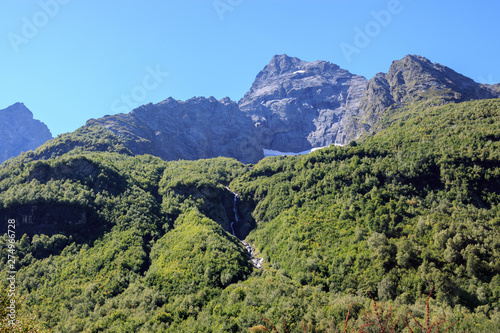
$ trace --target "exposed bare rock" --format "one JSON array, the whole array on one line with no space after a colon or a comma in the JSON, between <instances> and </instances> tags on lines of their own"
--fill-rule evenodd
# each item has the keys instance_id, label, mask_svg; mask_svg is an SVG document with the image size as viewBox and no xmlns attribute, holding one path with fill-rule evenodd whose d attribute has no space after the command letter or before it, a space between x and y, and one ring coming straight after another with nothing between
<instances>
[{"instance_id":1,"label":"exposed bare rock","mask_svg":"<svg viewBox=\"0 0 500 333\"><path fill-rule=\"evenodd\" d=\"M387 74L379 73L369 81L363 100L358 111L358 117L352 119L351 123L363 124L366 129L375 126L374 132L380 129L380 121L383 114L390 108L394 110L400 109L413 103L426 100L431 101L435 104L443 104L455 102L461 102L476 99L500 98L500 90L497 85L480 84L469 78L447 67L437 63L433 63L426 58L416 55L407 55L403 59L393 62Z\"/></svg>"},{"instance_id":2,"label":"exposed bare rock","mask_svg":"<svg viewBox=\"0 0 500 333\"><path fill-rule=\"evenodd\" d=\"M52 139L52 135L46 125L40 121L33 118L32 112L22 103L17 103L9 107L0 111L0 163L25 151L33 150L47 141Z\"/></svg>"},{"instance_id":3,"label":"exposed bare rock","mask_svg":"<svg viewBox=\"0 0 500 333\"><path fill-rule=\"evenodd\" d=\"M500 98L500 85L480 84L442 65L432 62L421 56L409 55L392 63L387 73L378 73L369 81L361 76L352 74L336 65L325 61L308 62L285 55L276 55L258 74L251 88L238 103L227 98L221 99L197 97L183 102L170 98L157 104L148 104L140 107L127 114L118 114L89 120L84 128L74 132L79 135L64 137L61 143L45 149L46 155L66 152L72 148L114 151L131 154L153 154L165 160L187 159L192 160L222 156L235 158L244 163L254 163L264 157L263 150L297 153L334 144L346 144L363 136L375 133L389 124L392 116L400 114L418 103L434 105L478 99ZM89 141L84 129L94 135ZM103 127L112 132L96 130ZM13 109L23 109L18 105ZM98 136L106 136L106 141Z\"/></svg>"},{"instance_id":4,"label":"exposed bare rock","mask_svg":"<svg viewBox=\"0 0 500 333\"><path fill-rule=\"evenodd\" d=\"M166 160L175 160L182 159L191 160L223 156L232 157L246 163L255 162L263 157L262 148L259 144L250 118L240 111L236 103L227 98L219 101L212 97L208 98L198 97L182 102L170 98L157 104L148 104L140 107L127 114L114 115L87 122L89 126L99 124L109 129L119 136L124 142L126 147L136 154L152 154Z\"/></svg>"},{"instance_id":5,"label":"exposed bare rock","mask_svg":"<svg viewBox=\"0 0 500 333\"><path fill-rule=\"evenodd\" d=\"M346 135L341 122L344 117L353 115L359 107L361 100L366 89L367 81L364 77L352 74L331 63L324 61L307 62L284 55L276 55L271 61L257 76L250 90L238 103L241 110L250 115L259 134L259 140L264 148L281 151L302 151L317 147L323 147L335 143L344 144Z\"/></svg>"}]
</instances>

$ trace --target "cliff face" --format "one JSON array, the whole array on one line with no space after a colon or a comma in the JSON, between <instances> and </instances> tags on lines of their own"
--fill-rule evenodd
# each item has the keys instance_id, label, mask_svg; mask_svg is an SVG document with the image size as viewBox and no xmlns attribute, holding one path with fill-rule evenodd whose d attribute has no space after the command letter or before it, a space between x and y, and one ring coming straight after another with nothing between
<instances>
[{"instance_id":1,"label":"cliff face","mask_svg":"<svg viewBox=\"0 0 500 333\"><path fill-rule=\"evenodd\" d=\"M111 116L91 121L86 125L102 125L117 134L134 154L150 153L167 160L185 159L189 160L222 156L232 157L246 163L255 162L262 158L262 149L297 152L335 144L346 144L366 133L380 131L382 115L388 110L399 110L419 102L428 100L436 104L500 97L498 85L479 84L445 66L434 63L423 57L411 55L393 62L387 73L379 73L370 80L342 69L336 65L325 61L308 62L285 55L276 55L258 74L250 89L237 104L228 98L218 101L213 98L193 98L184 102L168 99L155 105L150 104L142 106L128 114Z\"/></svg>"},{"instance_id":2,"label":"cliff face","mask_svg":"<svg viewBox=\"0 0 500 333\"><path fill-rule=\"evenodd\" d=\"M344 144L347 137L351 137L349 129L343 127L342 119L353 117L359 108L368 81L363 77L352 74L331 63L323 61L307 62L284 55L278 55L258 74L249 92L236 104L228 98L218 101L213 98L193 98L184 102L170 98L156 105L150 104L138 108L128 114L110 116L87 122L88 126L101 125L109 129L123 139L127 148L136 154L150 153L167 160L185 159L189 160L222 156L232 157L246 163L256 162L263 157L263 149L298 152L317 147L327 146L333 143Z\"/></svg>"},{"instance_id":3,"label":"cliff face","mask_svg":"<svg viewBox=\"0 0 500 333\"><path fill-rule=\"evenodd\" d=\"M392 121L392 117L422 102L428 106L479 99L500 98L500 85L479 84L445 66L432 62L421 56L409 55L392 63L387 73L377 73L370 81L361 76L352 74L336 65L325 61L308 62L285 55L276 55L258 74L249 91L237 103L227 98L221 99L197 97L183 102L170 98L159 103L144 105L127 114L120 114L89 120L85 126L48 147L44 157L73 149L115 151L130 154L151 154L166 160L194 160L222 156L235 158L244 163L254 163L263 158L263 149L291 152L300 152L333 144L344 145L370 133L375 133ZM11 133L37 133L30 128L19 129L22 123L15 124ZM11 107L19 112L25 107L21 104ZM13 143L27 140L23 139L10 138ZM88 133L93 135L91 140Z\"/></svg>"},{"instance_id":4,"label":"cliff face","mask_svg":"<svg viewBox=\"0 0 500 333\"><path fill-rule=\"evenodd\" d=\"M393 62L388 72L385 77L390 86L390 90L395 103L401 104L423 99L434 93L439 96L446 102L461 102L473 99L485 99L499 96L486 87L465 76L464 76L445 66L430 61L424 57L413 55L409 55L401 60Z\"/></svg>"},{"instance_id":5,"label":"cliff face","mask_svg":"<svg viewBox=\"0 0 500 333\"><path fill-rule=\"evenodd\" d=\"M480 84L469 78L460 74L449 68L440 64L434 63L423 57L415 55L408 55L402 59L393 62L387 73L379 73L369 81L359 111L359 118L369 127L374 126L380 128L380 120L384 112L389 108L400 109L421 101L431 101L436 105L473 100L495 98L500 97L500 92L495 85Z\"/></svg>"},{"instance_id":6,"label":"cliff face","mask_svg":"<svg viewBox=\"0 0 500 333\"><path fill-rule=\"evenodd\" d=\"M359 107L361 100L366 89L367 81L364 77L352 74L331 63L324 61L307 62L284 55L274 56L271 61L257 76L250 90L239 102L240 109L251 117L259 134L259 140L266 149L282 151L302 151L317 147L327 146L333 143L343 144L347 135L341 121L346 117L351 117Z\"/></svg>"},{"instance_id":7,"label":"cliff face","mask_svg":"<svg viewBox=\"0 0 500 333\"><path fill-rule=\"evenodd\" d=\"M258 141L251 119L239 110L237 104L228 98L219 101L212 97L208 98L199 97L182 102L170 98L155 105L150 104L139 107L128 114L110 116L95 120L90 120L87 125L102 125L117 134L134 154L142 154L149 153L160 157L165 160L173 160L182 159L191 160L224 156L232 157L246 163L255 162L263 157L262 147Z\"/></svg>"},{"instance_id":8,"label":"cliff face","mask_svg":"<svg viewBox=\"0 0 500 333\"><path fill-rule=\"evenodd\" d=\"M52 135L46 125L38 120L34 119L31 111L22 103L17 103L9 107L0 111L0 163L10 158L18 155L22 152L32 150L36 148L52 138Z\"/></svg>"}]
</instances>

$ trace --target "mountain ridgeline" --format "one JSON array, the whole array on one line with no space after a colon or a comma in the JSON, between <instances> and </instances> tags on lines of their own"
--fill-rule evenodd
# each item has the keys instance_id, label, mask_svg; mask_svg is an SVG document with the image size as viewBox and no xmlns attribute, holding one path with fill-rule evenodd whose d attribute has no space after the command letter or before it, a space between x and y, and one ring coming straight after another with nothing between
<instances>
[{"instance_id":1,"label":"mountain ridgeline","mask_svg":"<svg viewBox=\"0 0 500 333\"><path fill-rule=\"evenodd\" d=\"M379 73L370 80L350 73L334 64L324 61L307 62L284 55L276 55L257 76L251 88L240 101L235 102L227 98L218 100L214 98L196 97L183 102L169 98L157 104L144 105L126 114L117 114L89 120L85 126L76 132L93 131L92 127L100 126L109 130L116 136L115 140L134 155L151 154L166 160L192 160L222 156L235 158L244 163L255 163L264 157L263 149L287 152L300 152L333 144L344 145L377 132L393 121L391 115L400 114L420 102L426 102L428 106L500 97L500 85L479 84L447 67L431 62L424 57L410 55L392 63L387 73ZM84 147L74 133L64 136L60 150L65 152L68 145Z\"/></svg>"},{"instance_id":2,"label":"mountain ridgeline","mask_svg":"<svg viewBox=\"0 0 500 333\"><path fill-rule=\"evenodd\" d=\"M0 111L0 163L10 158L18 155L22 152L33 150L47 141L52 139L52 135L46 125L39 121L33 118L33 114L29 111L23 103L17 103L9 107Z\"/></svg>"},{"instance_id":3,"label":"mountain ridgeline","mask_svg":"<svg viewBox=\"0 0 500 333\"><path fill-rule=\"evenodd\" d=\"M393 63L387 74L378 74L369 81L323 61L309 63L285 56L276 56L259 74L249 92L237 103L228 99L196 98L183 102L170 99L138 108L130 113L90 121L75 132L59 136L36 149L4 162L0 168L0 222L6 233L8 221L16 220L15 256L17 317L22 328L30 332L346 332L382 332L382 323L395 332L496 332L500 326L500 115L500 86L479 84L447 68L413 55ZM6 316L8 280L8 251L1 251L0 316ZM299 151L328 145L307 155L262 158L262 150Z\"/></svg>"}]
</instances>

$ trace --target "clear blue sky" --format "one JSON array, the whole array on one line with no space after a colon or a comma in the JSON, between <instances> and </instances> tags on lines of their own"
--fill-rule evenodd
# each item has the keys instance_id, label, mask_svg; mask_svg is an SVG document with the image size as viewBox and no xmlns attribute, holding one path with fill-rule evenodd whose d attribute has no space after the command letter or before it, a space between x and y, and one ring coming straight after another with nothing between
<instances>
[{"instance_id":1,"label":"clear blue sky","mask_svg":"<svg viewBox=\"0 0 500 333\"><path fill-rule=\"evenodd\" d=\"M370 78L378 72L386 72L392 61L410 54L419 54L449 67L479 82L496 83L500 82L500 49L499 24L500 2L495 0L464 1L458 0L373 0L369 1L299 0L128 0L113 1L92 0L0 0L0 110L16 102L24 102L34 115L48 125L54 136L80 127L89 119L124 111L149 102L156 103L169 97L182 100L197 96L214 96L219 99L227 96L238 101L250 87L256 75L270 60L274 54L287 54L307 61L328 60L356 74ZM368 36L359 37L359 30Z\"/></svg>"}]
</instances>

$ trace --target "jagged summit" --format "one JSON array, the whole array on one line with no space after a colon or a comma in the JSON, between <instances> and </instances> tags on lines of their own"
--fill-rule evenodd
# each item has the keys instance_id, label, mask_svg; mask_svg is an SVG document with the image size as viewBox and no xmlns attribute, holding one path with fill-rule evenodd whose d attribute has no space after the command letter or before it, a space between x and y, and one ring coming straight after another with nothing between
<instances>
[{"instance_id":1,"label":"jagged summit","mask_svg":"<svg viewBox=\"0 0 500 333\"><path fill-rule=\"evenodd\" d=\"M185 159L190 160L223 156L229 156L248 163L256 161L263 157L263 150L257 139L257 135L250 118L240 111L236 103L227 98L219 101L213 97L194 97L185 101L178 101L170 98L157 104L149 104L138 107L128 114L116 116L109 116L87 122L86 126L102 125L117 134L125 143L126 147L136 154L152 154L167 160Z\"/></svg>"},{"instance_id":2,"label":"jagged summit","mask_svg":"<svg viewBox=\"0 0 500 333\"><path fill-rule=\"evenodd\" d=\"M401 95L407 95L408 98L422 98L422 92L429 90L448 90L448 93L442 96L448 100L463 101L473 99L481 99L495 97L489 93L487 89L483 89L473 80L463 75L458 73L450 68L437 63L433 63L424 57L412 55L408 55L401 60L393 62L387 74L386 78L391 84L391 86L400 86L401 88L396 97L396 101L401 101Z\"/></svg>"},{"instance_id":3,"label":"jagged summit","mask_svg":"<svg viewBox=\"0 0 500 333\"><path fill-rule=\"evenodd\" d=\"M341 68L336 64L319 60L310 62L283 54L273 56L271 60L257 75L248 92L237 103L228 97L218 100L213 97L194 97L185 101L176 100L171 97L157 104L148 104L139 107L127 114L114 115L88 121L86 126L101 125L115 133L128 150L135 154L152 154L167 160L210 158L220 156L233 157L243 162L252 163L262 158L264 149L284 152L301 152L334 144L346 144L368 133L375 133L388 124L388 117L382 122L384 115L397 113L421 102L434 105L478 99L495 98L500 97L500 85L479 84L447 67L418 55L408 55L399 60L393 61L387 72L379 72L370 80Z\"/></svg>"},{"instance_id":4,"label":"jagged summit","mask_svg":"<svg viewBox=\"0 0 500 333\"><path fill-rule=\"evenodd\" d=\"M352 74L336 65L326 61L320 61L308 62L282 55L273 56L271 61L257 76L251 88L238 103L240 109L251 117L259 131L259 140L266 149L281 151L293 151L297 152L329 145L333 143L343 143L344 137L339 126L344 115L352 113L360 103L367 81L364 77Z\"/></svg>"},{"instance_id":5,"label":"jagged summit","mask_svg":"<svg viewBox=\"0 0 500 333\"><path fill-rule=\"evenodd\" d=\"M299 80L306 81L311 77L322 77L326 78L337 75L337 71L340 71L345 74L350 74L348 71L340 69L340 67L329 62L320 60L312 62L303 61L295 57L290 57L284 54L282 55L275 55L271 60L257 75L250 89L240 101L240 104L245 102L252 94L258 93L263 90L267 90L281 83Z\"/></svg>"},{"instance_id":6,"label":"jagged summit","mask_svg":"<svg viewBox=\"0 0 500 333\"><path fill-rule=\"evenodd\" d=\"M38 120L34 119L32 112L22 103L18 102L4 109L0 110L0 163L25 151L33 150L48 140L52 139L52 134L45 124Z\"/></svg>"},{"instance_id":7,"label":"jagged summit","mask_svg":"<svg viewBox=\"0 0 500 333\"><path fill-rule=\"evenodd\" d=\"M33 115L31 111L26 107L24 103L20 102L17 102L12 105L2 110L0 110L0 116L7 117L18 116L22 116L31 119L33 119Z\"/></svg>"},{"instance_id":8,"label":"jagged summit","mask_svg":"<svg viewBox=\"0 0 500 333\"><path fill-rule=\"evenodd\" d=\"M500 92L493 86L478 83L471 79L443 65L435 63L424 57L416 55L408 55L400 60L393 61L387 73L379 73L373 78L369 82L358 114L362 122L373 127L372 132L381 128L379 122L384 112L389 108L401 108L416 102L427 100L435 104L442 104L454 102L461 102L471 100L496 98L500 97Z\"/></svg>"},{"instance_id":9,"label":"jagged summit","mask_svg":"<svg viewBox=\"0 0 500 333\"><path fill-rule=\"evenodd\" d=\"M283 73L294 71L298 70L303 68L303 66L308 63L295 57L290 57L285 54L280 55L274 55L270 62L260 73L270 73L275 75L279 75Z\"/></svg>"},{"instance_id":10,"label":"jagged summit","mask_svg":"<svg viewBox=\"0 0 500 333\"><path fill-rule=\"evenodd\" d=\"M408 62L423 63L431 65L433 64L429 59L423 56L414 54L408 54L399 60L395 60L391 63L393 64L401 62Z\"/></svg>"}]
</instances>

